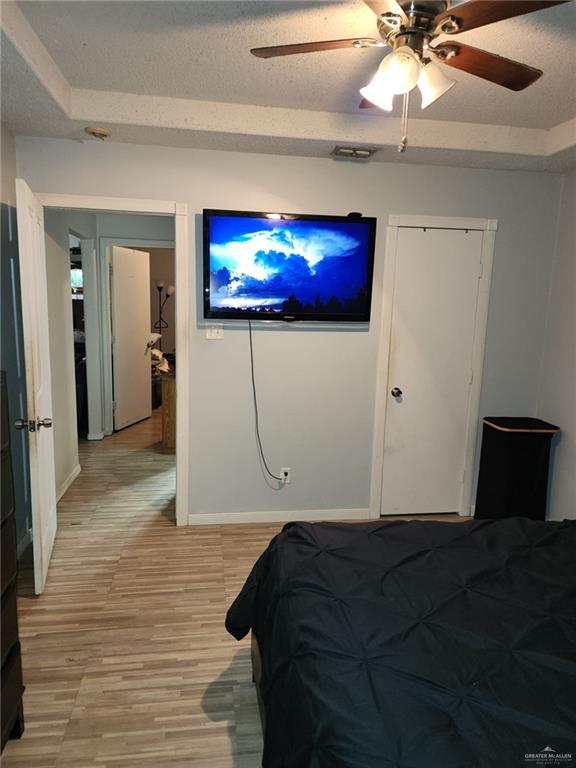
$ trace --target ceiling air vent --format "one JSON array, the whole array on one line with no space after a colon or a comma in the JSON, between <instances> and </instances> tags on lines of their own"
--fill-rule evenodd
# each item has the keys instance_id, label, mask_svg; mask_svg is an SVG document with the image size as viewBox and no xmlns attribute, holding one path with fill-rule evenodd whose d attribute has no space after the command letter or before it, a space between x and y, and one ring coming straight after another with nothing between
<instances>
[{"instance_id":1,"label":"ceiling air vent","mask_svg":"<svg viewBox=\"0 0 576 768\"><path fill-rule=\"evenodd\" d=\"M93 137L103 141L108 140L111 136L111 132L108 128L100 126L87 126L83 129L87 134Z\"/></svg>"},{"instance_id":2,"label":"ceiling air vent","mask_svg":"<svg viewBox=\"0 0 576 768\"><path fill-rule=\"evenodd\" d=\"M367 161L378 150L374 148L342 146L336 146L331 153L332 156L337 159L346 159L360 161Z\"/></svg>"}]
</instances>

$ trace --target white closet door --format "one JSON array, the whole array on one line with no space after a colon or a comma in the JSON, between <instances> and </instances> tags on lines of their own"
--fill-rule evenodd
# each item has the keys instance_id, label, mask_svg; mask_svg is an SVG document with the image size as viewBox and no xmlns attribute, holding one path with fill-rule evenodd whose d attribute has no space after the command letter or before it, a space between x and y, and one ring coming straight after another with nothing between
<instances>
[{"instance_id":1,"label":"white closet door","mask_svg":"<svg viewBox=\"0 0 576 768\"><path fill-rule=\"evenodd\" d=\"M482 232L458 230L399 228L396 249L382 484L382 514L414 514L459 512L464 470L477 300L481 270Z\"/></svg>"},{"instance_id":2,"label":"white closet door","mask_svg":"<svg viewBox=\"0 0 576 768\"><path fill-rule=\"evenodd\" d=\"M114 416L114 429L119 430L151 416L151 354L147 345L150 338L151 325L150 304L150 254L123 247L111 247L111 295Z\"/></svg>"}]
</instances>

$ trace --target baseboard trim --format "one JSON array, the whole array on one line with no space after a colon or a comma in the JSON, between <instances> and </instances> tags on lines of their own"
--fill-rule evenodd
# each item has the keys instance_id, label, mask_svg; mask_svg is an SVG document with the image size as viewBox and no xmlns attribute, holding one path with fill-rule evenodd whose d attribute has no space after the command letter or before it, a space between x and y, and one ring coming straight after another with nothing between
<instances>
[{"instance_id":1,"label":"baseboard trim","mask_svg":"<svg viewBox=\"0 0 576 768\"><path fill-rule=\"evenodd\" d=\"M230 513L200 513L188 515L188 525L208 525L287 522L298 521L308 522L319 521L358 520L370 520L370 512L369 508L354 508L348 509L298 510L280 510Z\"/></svg>"},{"instance_id":2,"label":"baseboard trim","mask_svg":"<svg viewBox=\"0 0 576 768\"><path fill-rule=\"evenodd\" d=\"M77 464L68 477L64 482L59 490L57 494L57 501L59 501L71 485L81 472L81 465Z\"/></svg>"},{"instance_id":3,"label":"baseboard trim","mask_svg":"<svg viewBox=\"0 0 576 768\"><path fill-rule=\"evenodd\" d=\"M96 433L88 433L87 436L87 440L91 441L94 440L102 440L104 437L104 432L98 432Z\"/></svg>"}]
</instances>

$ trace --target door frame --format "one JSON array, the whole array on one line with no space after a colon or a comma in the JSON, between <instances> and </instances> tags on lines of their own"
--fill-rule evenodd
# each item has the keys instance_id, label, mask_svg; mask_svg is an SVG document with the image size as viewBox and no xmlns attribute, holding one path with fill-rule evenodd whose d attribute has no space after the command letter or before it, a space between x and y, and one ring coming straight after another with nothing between
<instances>
[{"instance_id":1,"label":"door frame","mask_svg":"<svg viewBox=\"0 0 576 768\"><path fill-rule=\"evenodd\" d=\"M128 247L171 248L175 250L175 240L161 240L102 236L98 238L97 254L98 272L99 306L101 324L100 331L100 358L102 417L101 425L103 436L110 436L113 432L113 391L112 358L111 308L110 285L110 248L114 246ZM177 258L174 254L174 263Z\"/></svg>"},{"instance_id":2,"label":"door frame","mask_svg":"<svg viewBox=\"0 0 576 768\"><path fill-rule=\"evenodd\" d=\"M369 518L378 519L381 513L383 471L384 463L384 446L388 397L390 349L398 232L400 228L473 230L483 232L481 256L481 271L475 311L475 321L471 373L465 443L465 459L458 514L467 516L471 511L473 474L487 321L495 239L498 221L493 219L449 217L421 215L399 215L393 214L388 216L385 246L385 254L377 363L375 407L370 493Z\"/></svg>"},{"instance_id":3,"label":"door frame","mask_svg":"<svg viewBox=\"0 0 576 768\"><path fill-rule=\"evenodd\" d=\"M189 331L190 305L189 288L190 282L188 220L188 204L174 201L52 193L35 193L44 208L88 210L117 213L141 213L174 216L175 302L176 347L178 351L178 363L176 367L176 393L188 393L190 380ZM190 450L188 429L190 414L188 397L186 395L177 399L176 422L176 503L175 514L177 526L188 525L189 471L189 462Z\"/></svg>"}]
</instances>

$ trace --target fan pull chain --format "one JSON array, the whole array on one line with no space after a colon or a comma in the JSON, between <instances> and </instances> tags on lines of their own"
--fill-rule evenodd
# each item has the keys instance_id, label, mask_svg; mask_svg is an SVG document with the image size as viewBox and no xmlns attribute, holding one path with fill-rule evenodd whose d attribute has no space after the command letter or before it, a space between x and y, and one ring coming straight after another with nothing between
<instances>
[{"instance_id":1,"label":"fan pull chain","mask_svg":"<svg viewBox=\"0 0 576 768\"><path fill-rule=\"evenodd\" d=\"M408 116L409 96L409 92L404 94L403 101L402 113L401 126L402 136L401 141L397 148L399 153L404 153L408 145Z\"/></svg>"}]
</instances>

